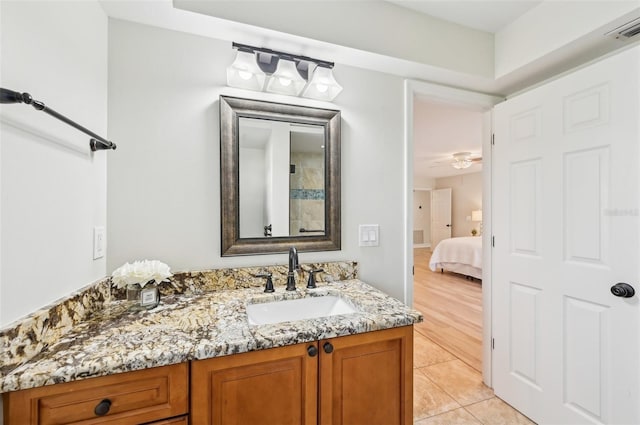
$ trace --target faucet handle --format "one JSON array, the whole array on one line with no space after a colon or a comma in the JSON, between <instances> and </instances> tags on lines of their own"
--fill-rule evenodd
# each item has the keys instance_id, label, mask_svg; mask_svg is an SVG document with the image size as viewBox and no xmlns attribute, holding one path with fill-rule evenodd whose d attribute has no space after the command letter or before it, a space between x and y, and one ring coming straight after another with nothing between
<instances>
[{"instance_id":1,"label":"faucet handle","mask_svg":"<svg viewBox=\"0 0 640 425\"><path fill-rule=\"evenodd\" d=\"M272 280L272 273L270 272L264 272L266 273L258 274L254 275L254 277L262 278L266 278L266 282L264 292L267 293L271 293L275 291L274 288Z\"/></svg>"},{"instance_id":2,"label":"faucet handle","mask_svg":"<svg viewBox=\"0 0 640 425\"><path fill-rule=\"evenodd\" d=\"M309 275L307 286L308 289L313 289L317 287L316 285L315 276L317 273L324 272L324 269L316 269L314 270L310 270L308 271Z\"/></svg>"}]
</instances>

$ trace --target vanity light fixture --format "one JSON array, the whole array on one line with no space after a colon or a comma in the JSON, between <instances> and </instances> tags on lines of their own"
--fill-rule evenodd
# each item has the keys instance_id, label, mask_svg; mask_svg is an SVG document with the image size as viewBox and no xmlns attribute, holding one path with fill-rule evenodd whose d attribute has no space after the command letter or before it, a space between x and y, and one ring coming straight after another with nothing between
<instances>
[{"instance_id":1,"label":"vanity light fixture","mask_svg":"<svg viewBox=\"0 0 640 425\"><path fill-rule=\"evenodd\" d=\"M470 152L461 152L453 154L453 160L451 164L453 168L458 169L464 169L468 168L472 165L471 154Z\"/></svg>"},{"instance_id":2,"label":"vanity light fixture","mask_svg":"<svg viewBox=\"0 0 640 425\"><path fill-rule=\"evenodd\" d=\"M296 55L264 48L260 48L233 42L232 47L238 50L237 58L227 69L227 84L232 87L303 97L320 100L331 101L342 91L342 87L335 79L332 71L334 63L304 56Z\"/></svg>"}]
</instances>

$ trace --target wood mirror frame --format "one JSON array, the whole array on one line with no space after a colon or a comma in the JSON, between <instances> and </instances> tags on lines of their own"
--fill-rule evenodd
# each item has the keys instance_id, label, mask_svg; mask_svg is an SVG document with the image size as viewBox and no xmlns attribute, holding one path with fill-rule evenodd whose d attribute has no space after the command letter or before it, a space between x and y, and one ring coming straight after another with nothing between
<instances>
[{"instance_id":1,"label":"wood mirror frame","mask_svg":"<svg viewBox=\"0 0 640 425\"><path fill-rule=\"evenodd\" d=\"M285 253L293 245L300 252L341 250L341 179L340 174L341 116L340 111L246 99L224 96L220 96L220 143L221 165L220 171L221 193L221 256L232 256L277 253ZM321 126L324 127L325 141L325 197L325 235L275 237L263 238L240 238L239 191L239 118L252 118Z\"/></svg>"}]
</instances>

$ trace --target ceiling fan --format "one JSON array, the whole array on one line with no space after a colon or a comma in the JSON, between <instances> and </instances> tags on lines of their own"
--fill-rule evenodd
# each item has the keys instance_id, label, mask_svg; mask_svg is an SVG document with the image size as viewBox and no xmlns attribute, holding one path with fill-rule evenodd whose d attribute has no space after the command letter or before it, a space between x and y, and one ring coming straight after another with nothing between
<instances>
[{"instance_id":1,"label":"ceiling fan","mask_svg":"<svg viewBox=\"0 0 640 425\"><path fill-rule=\"evenodd\" d=\"M458 152L451 155L433 162L433 165L430 165L429 168L433 168L442 166L444 164L450 164L454 168L459 169L465 169L476 163L482 163L482 156L469 152Z\"/></svg>"},{"instance_id":2,"label":"ceiling fan","mask_svg":"<svg viewBox=\"0 0 640 425\"><path fill-rule=\"evenodd\" d=\"M453 160L451 163L452 167L459 169L465 169L470 167L474 163L482 163L482 157L473 157L471 152L459 152L453 154Z\"/></svg>"}]
</instances>

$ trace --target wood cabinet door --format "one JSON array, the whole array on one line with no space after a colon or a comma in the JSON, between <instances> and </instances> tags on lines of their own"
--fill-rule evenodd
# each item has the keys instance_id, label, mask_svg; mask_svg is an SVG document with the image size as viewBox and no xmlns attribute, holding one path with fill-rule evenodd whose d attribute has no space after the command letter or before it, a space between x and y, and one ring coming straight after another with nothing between
<instances>
[{"instance_id":1,"label":"wood cabinet door","mask_svg":"<svg viewBox=\"0 0 640 425\"><path fill-rule=\"evenodd\" d=\"M312 425L317 423L318 350L317 342L313 342L192 362L191 371L191 403L190 418L193 425L251 424ZM307 351L311 346L315 352L313 356Z\"/></svg>"},{"instance_id":2,"label":"wood cabinet door","mask_svg":"<svg viewBox=\"0 0 640 425\"><path fill-rule=\"evenodd\" d=\"M413 326L404 327L372 332L320 341L320 361L319 423L323 425L358 425L386 425L401 424L408 425L412 424L413 358Z\"/></svg>"}]
</instances>

